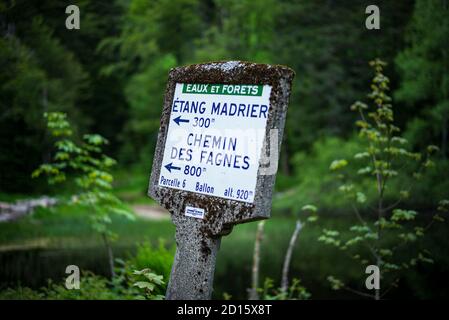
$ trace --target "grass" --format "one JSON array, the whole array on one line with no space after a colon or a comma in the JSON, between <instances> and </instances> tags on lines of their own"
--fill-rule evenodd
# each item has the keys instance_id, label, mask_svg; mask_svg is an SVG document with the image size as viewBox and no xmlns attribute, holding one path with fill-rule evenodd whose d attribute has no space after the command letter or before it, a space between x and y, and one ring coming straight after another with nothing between
<instances>
[{"instance_id":1,"label":"grass","mask_svg":"<svg viewBox=\"0 0 449 320\"><path fill-rule=\"evenodd\" d=\"M107 275L107 263L106 254L100 237L90 229L87 212L75 207L60 206L53 209L40 209L32 215L15 222L0 224L0 284L13 286L20 282L33 287L44 285L48 278L59 280L64 276L65 265L74 264L98 274ZM342 291L334 292L330 288L325 278L331 274L345 276L345 281L358 285L365 272L358 265L350 263L340 252L317 241L322 228L344 229L351 224L348 218L323 216L319 224L306 225L300 233L293 255L290 278L299 278L312 294L312 298L352 298L355 297ZM231 234L223 238L217 261L214 298L222 298L225 292L237 299L246 299L246 290L250 285L252 256L257 223L248 223L235 226ZM160 221L138 220L134 222L121 219L113 221L112 229L119 234L119 240L113 244L116 257L128 257L135 249L137 244L148 240L155 244L161 239L165 239L168 247L173 244L175 229L170 220ZM294 218L274 214L272 219L266 221L261 258L261 281L266 277L272 278L279 285L283 260L290 236L294 228ZM445 248L437 245L444 242L447 226L442 226L435 231L428 245L435 250L436 265L419 271L426 279L426 283L414 273L409 274L397 295L426 297L447 295L447 289L439 287L440 279L449 279L447 271L444 266L448 264Z\"/></svg>"},{"instance_id":2,"label":"grass","mask_svg":"<svg viewBox=\"0 0 449 320\"><path fill-rule=\"evenodd\" d=\"M14 222L0 224L0 289L19 284L34 287L45 285L47 279L59 280L65 276L65 266L75 264L86 270L90 270L97 274L108 275L108 269L106 253L99 235L90 229L89 212L79 207L62 205L49 209L38 209L31 215ZM340 252L317 241L323 228L343 230L347 229L352 222L350 216L333 214L320 216L319 223L305 226L301 232L293 254L290 274L291 278L300 278L314 299L337 298L353 298L354 296L341 291L332 291L326 279L328 275L343 275L346 281L357 286L361 286L360 280L364 275L364 271L357 265L352 263ZM214 298L222 298L225 292L237 299L245 299L250 282L252 257L257 223L248 223L235 226L231 234L223 238L217 260L214 284ZM449 296L448 289L440 285L449 282L447 243L448 222L431 231L426 247L431 248L435 258L435 264L404 275L400 288L391 297L443 298ZM113 245L116 257L126 257L134 252L137 244L147 241L157 244L159 239L165 239L168 247L174 244L175 229L170 220L144 220L139 218L134 222L123 219L114 219L111 229L119 235L119 239ZM272 218L266 221L261 257L261 281L267 277L274 279L275 285L279 285L283 260L294 225L295 218L283 214L284 210L275 210ZM115 193L129 205L140 204L155 204L146 195L149 171L137 167L116 172ZM0 194L0 199L4 201L14 201L26 196Z\"/></svg>"},{"instance_id":3,"label":"grass","mask_svg":"<svg viewBox=\"0 0 449 320\"><path fill-rule=\"evenodd\" d=\"M15 279L34 286L42 286L48 277L56 280L64 275L62 271L67 264L75 264L100 274L107 274L106 256L101 239L90 227L88 217L89 212L73 206L60 206L50 209L39 209L32 215L12 223L0 224L0 263L2 270L0 277L1 281L10 283ZM220 298L225 291L237 298L245 298L246 289L249 285L249 278L254 240L257 223L248 223L236 226L231 234L223 239L218 257L215 281L216 285L216 297ZM154 221L140 219L134 222L123 219L115 219L111 227L119 236L119 240L112 245L117 256L129 255L137 244L148 240L155 244L160 239L165 239L168 246L173 245L175 229L170 220ZM285 250L294 225L292 218L274 218L266 221L265 237L262 244L262 275L278 279ZM316 238L319 233L319 228L311 228L306 232L300 234L298 252L303 252L305 243L316 243ZM28 275L37 275L37 280ZM232 277L231 283L228 277Z\"/></svg>"}]
</instances>

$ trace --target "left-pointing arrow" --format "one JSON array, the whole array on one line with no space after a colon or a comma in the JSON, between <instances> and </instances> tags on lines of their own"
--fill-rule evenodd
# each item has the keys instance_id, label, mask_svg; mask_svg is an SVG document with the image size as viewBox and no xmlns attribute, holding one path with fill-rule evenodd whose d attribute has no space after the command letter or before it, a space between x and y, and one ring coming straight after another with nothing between
<instances>
[{"instance_id":1,"label":"left-pointing arrow","mask_svg":"<svg viewBox=\"0 0 449 320\"><path fill-rule=\"evenodd\" d=\"M181 119L181 116L179 116L173 119L175 123L179 126L181 122L185 122L187 123L190 121L187 119Z\"/></svg>"},{"instance_id":2,"label":"left-pointing arrow","mask_svg":"<svg viewBox=\"0 0 449 320\"><path fill-rule=\"evenodd\" d=\"M173 167L173 163L170 163L164 166L171 174L171 170L179 170L182 168L174 166Z\"/></svg>"}]
</instances>

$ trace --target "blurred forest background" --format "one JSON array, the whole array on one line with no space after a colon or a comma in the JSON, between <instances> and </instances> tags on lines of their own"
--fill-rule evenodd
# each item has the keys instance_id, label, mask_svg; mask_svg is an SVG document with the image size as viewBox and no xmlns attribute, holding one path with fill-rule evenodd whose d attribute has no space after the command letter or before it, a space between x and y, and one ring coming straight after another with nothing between
<instances>
[{"instance_id":1,"label":"blurred forest background","mask_svg":"<svg viewBox=\"0 0 449 320\"><path fill-rule=\"evenodd\" d=\"M384 73L390 78L396 125L401 128L411 150L418 151L431 144L440 147L434 166L420 181L413 194L403 205L429 215L434 212L440 200L448 197L449 149L449 2L445 0L355 1L337 0L178 0L50 1L0 1L0 201L8 202L45 195L57 196L71 191L71 185L56 188L47 185L45 179L31 179L33 170L52 159L53 141L46 128L43 112L64 111L74 128L75 138L87 133L98 133L110 141L104 152L117 160L114 185L116 195L133 209L155 204L145 195L156 141L167 76L170 68L186 64L220 60L238 60L287 65L296 71L288 113L271 219L266 224L266 233L262 243L261 276L279 280L284 252L288 245L292 224L305 204L314 203L319 209L319 223L302 231L292 260L291 275L299 278L314 298L351 298L352 294L332 291L325 277L332 272L340 273L349 282L354 280L354 273L365 273L346 264L340 256L317 241L321 228L328 226L345 226L351 218L347 203L336 190L338 185L331 177L329 166L333 159L349 158L360 146L355 125L358 116L348 109L355 100L366 101L373 73L367 62L377 57L387 62ZM67 264L76 264L99 275L107 275L107 264L100 247L101 243L85 224L87 213L72 207L61 207L37 209L33 215L11 222L0 222L0 290L19 285L34 288L45 285L48 278L60 281ZM237 226L231 235L223 239L217 266L214 297L221 298L224 292L236 298L245 298L257 223ZM423 298L449 298L449 289L440 286L449 281L448 226L446 222L431 230L427 246L434 257L434 264L404 273L401 285L390 297ZM156 251L169 262L174 239L174 229L168 219L142 219L140 223L119 220L111 226L120 236L113 245L117 256L135 261ZM71 4L80 6L81 30L67 30L65 8ZM380 9L380 30L367 30L365 8L376 3ZM407 184L412 170L397 182ZM167 275L169 264L158 271ZM165 239L159 248L158 239Z\"/></svg>"}]
</instances>

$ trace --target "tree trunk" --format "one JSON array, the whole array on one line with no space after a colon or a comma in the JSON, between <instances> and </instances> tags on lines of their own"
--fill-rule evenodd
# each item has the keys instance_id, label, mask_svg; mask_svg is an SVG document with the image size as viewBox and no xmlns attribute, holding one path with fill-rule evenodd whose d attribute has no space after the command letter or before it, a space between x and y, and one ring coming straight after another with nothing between
<instances>
[{"instance_id":1,"label":"tree trunk","mask_svg":"<svg viewBox=\"0 0 449 320\"><path fill-rule=\"evenodd\" d=\"M249 300L258 300L259 296L257 291L259 279L260 252L260 245L263 238L264 227L265 221L262 221L258 223L258 225L254 249L253 259L252 274L252 283L251 288L249 291Z\"/></svg>"},{"instance_id":2,"label":"tree trunk","mask_svg":"<svg viewBox=\"0 0 449 320\"><path fill-rule=\"evenodd\" d=\"M290 267L290 264L294 246L296 242L298 235L302 227L300 220L297 220L295 229L291 237L289 245L285 256L282 274L281 289L281 293L286 293L288 289L289 282L288 279L288 275Z\"/></svg>"},{"instance_id":3,"label":"tree trunk","mask_svg":"<svg viewBox=\"0 0 449 320\"><path fill-rule=\"evenodd\" d=\"M106 235L107 234L102 233L103 240L105 244L107 250L108 256L108 261L110 270L111 278L113 278L115 277L114 264L114 258L112 248L110 244Z\"/></svg>"},{"instance_id":4,"label":"tree trunk","mask_svg":"<svg viewBox=\"0 0 449 320\"><path fill-rule=\"evenodd\" d=\"M375 249L377 256L376 262L377 266L379 269L379 283L381 279L381 272L382 274L381 266L382 262L380 257L379 256L379 252L381 237L381 230L380 223L378 224L377 235L377 244ZM378 222L380 222L383 216L383 189L381 188L380 190L378 204ZM380 286L378 289L375 289L374 299L376 300L380 300L381 292ZM379 182L380 184L381 186L381 182Z\"/></svg>"}]
</instances>

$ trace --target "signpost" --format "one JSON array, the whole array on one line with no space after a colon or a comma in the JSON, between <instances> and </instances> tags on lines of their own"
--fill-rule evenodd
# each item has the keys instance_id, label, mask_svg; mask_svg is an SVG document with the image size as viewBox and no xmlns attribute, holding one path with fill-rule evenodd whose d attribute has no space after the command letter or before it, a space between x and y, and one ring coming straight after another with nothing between
<instances>
[{"instance_id":1,"label":"signpost","mask_svg":"<svg viewBox=\"0 0 449 320\"><path fill-rule=\"evenodd\" d=\"M216 255L223 235L229 234L235 224L269 218L270 214L271 200L292 80L295 72L286 67L232 61L194 65L176 68L170 71L148 193L171 213L172 220L176 227L176 237L177 249L166 296L167 299L207 299L211 298Z\"/></svg>"}]
</instances>

